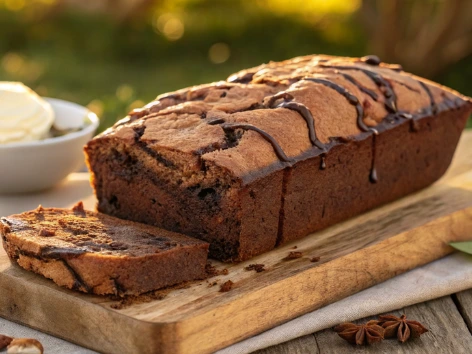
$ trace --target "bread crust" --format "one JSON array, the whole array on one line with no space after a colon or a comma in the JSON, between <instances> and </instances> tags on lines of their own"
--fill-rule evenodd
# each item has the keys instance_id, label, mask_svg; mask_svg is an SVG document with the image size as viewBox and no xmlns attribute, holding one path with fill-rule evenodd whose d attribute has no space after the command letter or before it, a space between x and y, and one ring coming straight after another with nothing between
<instances>
[{"instance_id":1,"label":"bread crust","mask_svg":"<svg viewBox=\"0 0 472 354\"><path fill-rule=\"evenodd\" d=\"M226 81L193 87L162 95L142 109L133 111L124 119L91 141L85 148L100 211L123 218L155 225L199 238L210 243L210 255L221 260L241 261L270 250L277 245L293 240L425 187L440 177L448 167L462 130L472 109L471 100L452 90L402 71L399 66L381 63L377 58L346 58L317 55L266 64L234 74Z\"/></svg>"}]
</instances>

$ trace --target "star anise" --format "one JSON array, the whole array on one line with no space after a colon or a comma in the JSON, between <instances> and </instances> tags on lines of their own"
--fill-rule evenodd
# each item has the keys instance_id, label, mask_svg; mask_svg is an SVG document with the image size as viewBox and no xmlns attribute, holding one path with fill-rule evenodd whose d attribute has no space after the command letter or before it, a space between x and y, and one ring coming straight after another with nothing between
<instances>
[{"instance_id":1,"label":"star anise","mask_svg":"<svg viewBox=\"0 0 472 354\"><path fill-rule=\"evenodd\" d=\"M357 325L353 323L343 323L335 327L334 329L338 334L342 338L352 344L361 345L368 344L372 344L377 342L381 342L384 338L384 328L378 325L379 321L372 320L364 324Z\"/></svg>"},{"instance_id":2,"label":"star anise","mask_svg":"<svg viewBox=\"0 0 472 354\"><path fill-rule=\"evenodd\" d=\"M400 318L393 315L387 315L379 316L380 324L385 330L385 338L391 338L397 336L398 340L403 343L409 339L410 337L415 338L419 337L422 334L428 332L428 329L420 323L416 321L411 320L407 320L406 315L402 314Z\"/></svg>"}]
</instances>

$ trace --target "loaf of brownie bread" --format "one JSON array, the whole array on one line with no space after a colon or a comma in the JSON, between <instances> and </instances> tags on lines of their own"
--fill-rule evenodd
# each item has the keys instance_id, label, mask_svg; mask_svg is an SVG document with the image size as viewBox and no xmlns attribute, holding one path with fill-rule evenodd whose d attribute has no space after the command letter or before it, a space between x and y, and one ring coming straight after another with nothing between
<instances>
[{"instance_id":1,"label":"loaf of brownie bread","mask_svg":"<svg viewBox=\"0 0 472 354\"><path fill-rule=\"evenodd\" d=\"M301 237L425 187L439 178L447 170L462 130L472 109L471 100L447 88L404 72L400 66L384 64L377 57L347 58L317 55L266 64L234 74L225 81L185 89L161 96L141 109L136 110L88 143L85 150L100 211L118 217L147 223L196 237L210 243L210 255L218 259L240 261L272 249L278 245Z\"/></svg>"},{"instance_id":2,"label":"loaf of brownie bread","mask_svg":"<svg viewBox=\"0 0 472 354\"><path fill-rule=\"evenodd\" d=\"M0 219L0 231L4 247L9 257L23 268L40 274L67 288L94 294L135 295L186 281L204 278L208 249L207 243L175 233L149 226L119 219L102 214L83 210L82 203L78 203L72 210L40 207L36 210Z\"/></svg>"}]
</instances>

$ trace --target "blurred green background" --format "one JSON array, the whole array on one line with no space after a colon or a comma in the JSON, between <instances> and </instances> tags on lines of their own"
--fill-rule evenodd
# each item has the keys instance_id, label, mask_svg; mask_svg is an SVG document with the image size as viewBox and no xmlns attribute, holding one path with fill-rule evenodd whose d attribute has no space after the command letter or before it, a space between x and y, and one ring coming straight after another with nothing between
<instances>
[{"instance_id":1,"label":"blurred green background","mask_svg":"<svg viewBox=\"0 0 472 354\"><path fill-rule=\"evenodd\" d=\"M173 0L0 0L0 80L22 81L42 95L66 99L86 105L102 118L101 131L134 108L141 106L159 94L187 86L223 79L235 71L272 60L281 60L296 56L316 53L355 56L377 53L384 61L400 63L409 71L425 76L472 97L472 1L462 0Z\"/></svg>"}]
</instances>

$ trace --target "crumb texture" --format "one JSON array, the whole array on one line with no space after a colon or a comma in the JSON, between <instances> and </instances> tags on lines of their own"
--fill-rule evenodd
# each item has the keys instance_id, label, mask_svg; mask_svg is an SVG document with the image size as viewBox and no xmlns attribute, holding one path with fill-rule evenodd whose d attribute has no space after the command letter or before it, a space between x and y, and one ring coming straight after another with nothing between
<instances>
[{"instance_id":1,"label":"crumb texture","mask_svg":"<svg viewBox=\"0 0 472 354\"><path fill-rule=\"evenodd\" d=\"M90 293L118 295L140 293L175 284L183 281L204 278L206 259L208 245L201 241L154 227L118 219L107 215L84 210L80 203L71 209L42 208L1 219L1 232L5 249L10 257L25 269L39 273L65 287Z\"/></svg>"}]
</instances>

